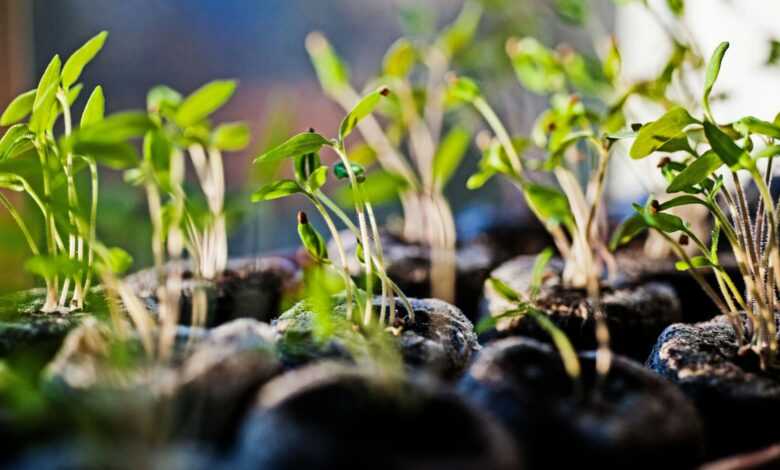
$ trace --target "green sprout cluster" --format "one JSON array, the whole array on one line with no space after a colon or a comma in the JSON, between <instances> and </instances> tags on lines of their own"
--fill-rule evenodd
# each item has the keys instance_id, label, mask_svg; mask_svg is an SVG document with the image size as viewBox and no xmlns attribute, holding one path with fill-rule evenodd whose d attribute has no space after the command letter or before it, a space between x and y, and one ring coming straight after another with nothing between
<instances>
[{"instance_id":1,"label":"green sprout cluster","mask_svg":"<svg viewBox=\"0 0 780 470\"><path fill-rule=\"evenodd\" d=\"M363 96L342 121L336 138L329 139L312 130L294 136L282 144L257 157L255 163L267 163L291 159L294 167L295 179L283 179L269 183L255 192L252 198L255 202L277 199L296 194L303 195L309 200L325 222L335 245L340 266L336 268L342 278L346 299L346 318L351 321L355 321L354 305L363 306L362 321L364 325L372 324L375 314L373 307L374 277L378 278L381 286L381 304L377 320L380 325L395 324L396 296L401 299L413 321L413 309L401 290L388 276L384 266L382 245L378 225L372 203L366 196L365 186L368 180L364 166L350 161L346 151L345 141L359 123L368 117L385 97L389 95L389 89L383 87ZM323 165L319 154L323 148L329 148L339 159L333 167L333 174L339 179L346 181L351 192L354 209L358 221L356 225L345 212L321 190L328 180L328 166ZM301 211L297 216L298 230L303 246L314 261L323 266L332 266L324 239L310 223L307 214ZM355 254L364 271L366 283L364 292L356 287L349 273L347 256L341 236L333 219L333 215L349 229L358 241L358 248Z\"/></svg>"},{"instance_id":2,"label":"green sprout cluster","mask_svg":"<svg viewBox=\"0 0 780 470\"><path fill-rule=\"evenodd\" d=\"M384 123L369 115L357 126L365 144L352 147L348 153L354 159L376 159L383 170L372 173L373 187L388 187L392 196L399 195L404 213L403 237L407 243L422 243L431 248L431 288L433 297L454 301L456 233L453 214L443 192L465 154L470 142L470 132L463 125L447 123L452 108L447 100L447 77L453 60L472 40L480 21L482 9L476 2L467 1L455 21L430 39L401 38L394 42L384 56L380 74L368 81L368 88L387 87L394 92L379 110L385 117ZM324 91L346 110L351 109L360 97L350 83L347 67L322 34L313 32L307 39L306 46ZM375 202L384 192L375 190L368 194Z\"/></svg>"},{"instance_id":3,"label":"green sprout cluster","mask_svg":"<svg viewBox=\"0 0 780 470\"><path fill-rule=\"evenodd\" d=\"M127 269L131 261L126 253L117 248L109 249L100 245L96 239L96 228L98 200L98 164L124 169L133 158L133 150L119 140L126 127L125 116L104 117L105 100L102 88L98 85L91 93L77 123L72 115L71 108L80 96L83 86L78 81L85 67L100 51L107 37L107 32L101 32L76 51L63 63L58 55L54 56L43 73L36 88L23 93L11 102L0 117L0 126L10 126L0 140L0 188L28 195L40 213L40 219L33 219L38 225L42 220L43 244L34 236L29 224L9 198L0 193L0 202L9 212L21 230L33 256L24 264L27 270L43 278L46 286L46 296L41 311L46 312L79 310L84 308L86 297L93 283L93 274L101 262L121 270ZM89 197L86 201L79 189L78 178L85 169L89 175ZM55 128L61 121L64 132L59 137L55 132Z\"/></svg>"},{"instance_id":4,"label":"green sprout cluster","mask_svg":"<svg viewBox=\"0 0 780 470\"><path fill-rule=\"evenodd\" d=\"M662 203L652 197L645 205L634 205L636 213L623 223L613 239L614 247L628 242L640 233L648 229L660 234L679 256L678 269L688 270L734 327L742 352L752 351L759 356L762 368L776 366L778 346L775 316L780 268L777 227L778 209L770 191L774 158L780 151L775 139L780 139L780 119L769 122L750 116L725 124L716 122L709 100L729 44L723 42L714 52L708 66L701 102L704 116L698 119L682 107L675 107L655 121L644 124L635 134L630 153L632 158L644 158L654 152L675 152L684 156L678 159L666 158L660 168L669 185L665 192L677 195ZM703 206L712 220L712 233L708 244L692 231L688 222L668 211L673 207ZM722 235L728 241L745 285L743 296L719 259L718 246ZM739 177L746 174L759 195L758 205L751 206L748 200L746 183ZM698 270L711 269L718 285L717 291L708 284ZM689 244L695 248L695 255L689 255L685 248Z\"/></svg>"}]
</instances>

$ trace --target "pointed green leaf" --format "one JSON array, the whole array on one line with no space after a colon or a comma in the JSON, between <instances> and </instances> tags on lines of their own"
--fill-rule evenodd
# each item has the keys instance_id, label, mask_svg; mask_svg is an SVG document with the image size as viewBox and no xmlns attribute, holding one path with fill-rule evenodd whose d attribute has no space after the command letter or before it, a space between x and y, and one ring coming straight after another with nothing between
<instances>
[{"instance_id":1,"label":"pointed green leaf","mask_svg":"<svg viewBox=\"0 0 780 470\"><path fill-rule=\"evenodd\" d=\"M15 124L7 130L0 140L0 160L7 158L10 151L23 140L29 140L33 138L33 136L26 124Z\"/></svg>"},{"instance_id":2,"label":"pointed green leaf","mask_svg":"<svg viewBox=\"0 0 780 470\"><path fill-rule=\"evenodd\" d=\"M41 78L36 89L36 93L33 106L33 110L39 107L46 94L49 93L50 88L53 87L55 94L57 88L59 85L59 80L61 68L61 62L59 56L55 55L48 65Z\"/></svg>"},{"instance_id":3,"label":"pointed green leaf","mask_svg":"<svg viewBox=\"0 0 780 470\"><path fill-rule=\"evenodd\" d=\"M623 245L627 244L648 228L643 216L640 214L633 214L622 222L618 227L610 240L609 249L612 251Z\"/></svg>"},{"instance_id":4,"label":"pointed green leaf","mask_svg":"<svg viewBox=\"0 0 780 470\"><path fill-rule=\"evenodd\" d=\"M482 14L482 9L478 2L472 0L465 2L462 10L454 22L443 31L437 42L438 45L448 57L452 57L467 46L473 39L479 24Z\"/></svg>"},{"instance_id":5,"label":"pointed green leaf","mask_svg":"<svg viewBox=\"0 0 780 470\"><path fill-rule=\"evenodd\" d=\"M724 56L729 46L729 42L722 42L714 51L708 64L705 80L703 99L704 107L708 114L711 114L709 102L709 98L714 85L718 77Z\"/></svg>"},{"instance_id":6,"label":"pointed green leaf","mask_svg":"<svg viewBox=\"0 0 780 470\"><path fill-rule=\"evenodd\" d=\"M21 94L14 99L8 106L0 117L0 126L8 126L17 123L29 115L32 110L37 90L34 89Z\"/></svg>"},{"instance_id":7,"label":"pointed green leaf","mask_svg":"<svg viewBox=\"0 0 780 470\"><path fill-rule=\"evenodd\" d=\"M540 219L546 224L556 224L565 223L572 220L572 216L571 211L567 197L561 192L555 188L532 182L529 182L523 185L523 190L529 204Z\"/></svg>"},{"instance_id":8,"label":"pointed green leaf","mask_svg":"<svg viewBox=\"0 0 780 470\"><path fill-rule=\"evenodd\" d=\"M488 169L483 169L469 177L466 183L467 189L471 190L475 190L480 188L486 184L489 179L493 177L496 173L495 171Z\"/></svg>"},{"instance_id":9,"label":"pointed green leaf","mask_svg":"<svg viewBox=\"0 0 780 470\"><path fill-rule=\"evenodd\" d=\"M279 180L271 183L254 192L252 195L251 200L255 202L271 200L282 198L294 194L303 192L303 190L297 182L292 180Z\"/></svg>"},{"instance_id":10,"label":"pointed green leaf","mask_svg":"<svg viewBox=\"0 0 780 470\"><path fill-rule=\"evenodd\" d=\"M744 135L749 133L762 135L774 138L780 138L780 127L774 124L757 118L752 116L747 116L734 123L733 128Z\"/></svg>"},{"instance_id":11,"label":"pointed green leaf","mask_svg":"<svg viewBox=\"0 0 780 470\"><path fill-rule=\"evenodd\" d=\"M312 191L315 191L325 185L327 181L328 173L328 166L319 166L310 174L307 180L307 184Z\"/></svg>"},{"instance_id":12,"label":"pointed green leaf","mask_svg":"<svg viewBox=\"0 0 780 470\"><path fill-rule=\"evenodd\" d=\"M471 137L470 133L464 127L456 126L450 130L440 144L435 155L433 165L433 175L438 187L444 188L460 164L468 149Z\"/></svg>"},{"instance_id":13,"label":"pointed green leaf","mask_svg":"<svg viewBox=\"0 0 780 470\"><path fill-rule=\"evenodd\" d=\"M246 123L240 122L234 123L227 123L219 125L215 130L213 134L213 145L220 150L233 151L238 151L243 149L249 144L250 138L250 132L249 127Z\"/></svg>"},{"instance_id":14,"label":"pointed green leaf","mask_svg":"<svg viewBox=\"0 0 780 470\"><path fill-rule=\"evenodd\" d=\"M467 103L471 103L479 97L481 96L481 91L479 85L472 79L465 77L458 77L450 83L447 93L450 98L455 100Z\"/></svg>"},{"instance_id":15,"label":"pointed green leaf","mask_svg":"<svg viewBox=\"0 0 780 470\"><path fill-rule=\"evenodd\" d=\"M178 125L182 127L188 127L198 123L207 117L222 106L231 98L235 91L237 83L232 80L217 80L209 83L203 86L184 99L178 108L175 115L175 120Z\"/></svg>"},{"instance_id":16,"label":"pointed green leaf","mask_svg":"<svg viewBox=\"0 0 780 470\"><path fill-rule=\"evenodd\" d=\"M369 184L363 185L363 195L366 201L374 205L379 205L388 203L397 200L399 193L404 191L407 187L407 182L400 176L391 172L381 170L370 173L367 177ZM343 207L354 207L354 196L353 192L349 186L342 186L335 192L335 197L338 203Z\"/></svg>"},{"instance_id":17,"label":"pointed green leaf","mask_svg":"<svg viewBox=\"0 0 780 470\"><path fill-rule=\"evenodd\" d=\"M690 164L676 176L666 190L668 193L672 193L681 191L699 183L708 177L722 166L723 162L719 156L714 151L709 151Z\"/></svg>"},{"instance_id":18,"label":"pointed green leaf","mask_svg":"<svg viewBox=\"0 0 780 470\"><path fill-rule=\"evenodd\" d=\"M678 271L686 271L691 268L716 267L709 259L703 256L695 256L691 258L691 264L688 264L685 260L676 261L675 266Z\"/></svg>"},{"instance_id":19,"label":"pointed green leaf","mask_svg":"<svg viewBox=\"0 0 780 470\"><path fill-rule=\"evenodd\" d=\"M388 76L403 78L407 76L413 69L417 60L417 52L413 44L407 38L400 38L388 50L383 60L383 73Z\"/></svg>"},{"instance_id":20,"label":"pointed green leaf","mask_svg":"<svg viewBox=\"0 0 780 470\"><path fill-rule=\"evenodd\" d=\"M683 131L686 126L693 124L697 122L686 110L680 107L675 107L657 120L642 127L639 132L630 150L630 156L634 159L640 159L649 155L670 141L676 138L680 138L685 136Z\"/></svg>"},{"instance_id":21,"label":"pointed green leaf","mask_svg":"<svg viewBox=\"0 0 780 470\"><path fill-rule=\"evenodd\" d=\"M55 110L57 87L57 83L52 83L42 95L36 95L36 101L33 106L32 114L29 125L30 129L38 135L46 131L52 123L52 115Z\"/></svg>"},{"instance_id":22,"label":"pointed green leaf","mask_svg":"<svg viewBox=\"0 0 780 470\"><path fill-rule=\"evenodd\" d=\"M162 110L167 109L175 110L181 103L183 99L182 95L177 91L167 86L159 85L150 90L147 95L147 109L151 112L156 113Z\"/></svg>"},{"instance_id":23,"label":"pointed green leaf","mask_svg":"<svg viewBox=\"0 0 780 470\"><path fill-rule=\"evenodd\" d=\"M724 163L733 169L737 169L741 166L749 166L752 162L748 154L736 144L733 141L730 137L709 121L704 121L704 131L713 151L717 154Z\"/></svg>"},{"instance_id":24,"label":"pointed green leaf","mask_svg":"<svg viewBox=\"0 0 780 470\"><path fill-rule=\"evenodd\" d=\"M702 205L709 208L708 203L701 199L695 196L691 195L680 195L669 200L661 204L659 210L664 211L676 207L690 205Z\"/></svg>"},{"instance_id":25,"label":"pointed green leaf","mask_svg":"<svg viewBox=\"0 0 780 470\"><path fill-rule=\"evenodd\" d=\"M503 281L495 277L490 277L488 280L490 287L498 294L506 300L515 303L523 301L520 294L513 289Z\"/></svg>"},{"instance_id":26,"label":"pointed green leaf","mask_svg":"<svg viewBox=\"0 0 780 470\"><path fill-rule=\"evenodd\" d=\"M131 139L143 137L147 132L156 128L155 124L146 113L138 111L126 111L111 115L97 122L74 133L74 139L99 142L108 142L113 143L120 142L124 142Z\"/></svg>"},{"instance_id":27,"label":"pointed green leaf","mask_svg":"<svg viewBox=\"0 0 780 470\"><path fill-rule=\"evenodd\" d=\"M319 32L310 33L306 40L306 48L316 72L317 76L324 91L332 96L338 96L345 87L349 87L349 73L346 66L333 49L325 37Z\"/></svg>"},{"instance_id":28,"label":"pointed green leaf","mask_svg":"<svg viewBox=\"0 0 780 470\"><path fill-rule=\"evenodd\" d=\"M105 112L105 100L102 87L97 85L93 91L88 100L81 116L80 124L80 128L88 127L97 123L103 120Z\"/></svg>"},{"instance_id":29,"label":"pointed green leaf","mask_svg":"<svg viewBox=\"0 0 780 470\"><path fill-rule=\"evenodd\" d=\"M108 35L107 31L102 31L88 41L80 48L72 54L66 62L62 70L61 80L63 88L67 89L78 80L84 68L97 54L102 48Z\"/></svg>"},{"instance_id":30,"label":"pointed green leaf","mask_svg":"<svg viewBox=\"0 0 780 470\"><path fill-rule=\"evenodd\" d=\"M303 246L312 258L317 261L321 261L326 260L328 256L326 244L321 234L309 223L305 213L299 210L298 217L298 223L297 227L299 236Z\"/></svg>"},{"instance_id":31,"label":"pointed green leaf","mask_svg":"<svg viewBox=\"0 0 780 470\"><path fill-rule=\"evenodd\" d=\"M66 256L62 255L51 256L47 255L38 255L30 258L25 262L24 267L28 272L42 277L46 279L51 279L58 275L65 277L72 276L79 272L82 268L81 264L77 261Z\"/></svg>"},{"instance_id":32,"label":"pointed green leaf","mask_svg":"<svg viewBox=\"0 0 780 470\"><path fill-rule=\"evenodd\" d=\"M342 143L354 129L359 122L373 112L383 96L386 96L390 91L386 88L381 88L364 96L353 108L342 121L339 130L339 139Z\"/></svg>"},{"instance_id":33,"label":"pointed green leaf","mask_svg":"<svg viewBox=\"0 0 780 470\"><path fill-rule=\"evenodd\" d=\"M133 259L131 255L121 248L113 247L107 250L103 253L101 253L100 259L101 267L110 271L115 274L120 275L129 270L133 263Z\"/></svg>"},{"instance_id":34,"label":"pointed green leaf","mask_svg":"<svg viewBox=\"0 0 780 470\"><path fill-rule=\"evenodd\" d=\"M280 145L272 149L257 157L254 161L255 164L260 163L276 162L288 158L294 158L301 155L319 152L323 146L330 145L330 141L321 135L313 132L304 132L296 135Z\"/></svg>"}]
</instances>

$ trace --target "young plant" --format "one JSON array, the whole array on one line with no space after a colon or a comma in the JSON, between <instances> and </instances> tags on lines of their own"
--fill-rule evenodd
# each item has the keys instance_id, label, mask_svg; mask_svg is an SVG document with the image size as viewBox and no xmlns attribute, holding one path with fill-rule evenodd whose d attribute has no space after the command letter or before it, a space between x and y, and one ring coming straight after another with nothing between
<instances>
[{"instance_id":1,"label":"young plant","mask_svg":"<svg viewBox=\"0 0 780 470\"><path fill-rule=\"evenodd\" d=\"M366 196L366 186L370 184L363 167L349 160L344 145L345 140L360 121L366 119L388 92L388 88L381 88L363 97L341 122L337 139L328 139L312 130L295 136L279 146L268 151L257 158L255 163L267 163L289 159L293 159L295 179L285 179L273 182L256 191L252 197L255 202L280 198L295 194L305 195L324 220L336 247L340 265L337 269L343 280L346 298L347 320L353 320L353 304L364 305L362 318L365 325L371 324L374 315L373 306L374 276L379 279L381 286L381 303L378 320L379 324L386 324L388 307L391 326L395 320L395 296L400 297L413 320L413 311L409 302L397 286L387 275L384 268L382 246L378 226L372 205ZM350 189L358 222L357 226L337 204L332 201L321 189L328 180L328 167L321 164L319 154L323 147L330 148L339 159L332 171L338 179L346 180ZM356 289L349 273L346 251L332 215L336 216L354 235L358 241L357 257L364 269L366 284L364 294ZM306 213L300 212L298 218L299 233L304 246L315 262L325 266L331 266L323 238L310 224Z\"/></svg>"},{"instance_id":2,"label":"young plant","mask_svg":"<svg viewBox=\"0 0 780 470\"><path fill-rule=\"evenodd\" d=\"M452 212L443 192L467 150L470 137L469 132L461 125L446 125L448 106L445 100L447 84L445 79L453 58L471 42L481 18L481 9L475 2L467 1L457 19L430 42L401 38L394 43L384 56L381 74L369 82L372 88L380 84L394 91L383 109L388 119L385 125L371 115L360 121L358 128L366 144L384 170L373 177L391 180L390 186L398 188L404 215L403 239L411 243L422 243L431 248L431 295L448 301L454 301L456 232ZM318 33L311 33L307 39L306 46L323 88L328 95L346 110L351 109L360 98L350 83L347 68L324 37ZM352 149L354 155L366 148L360 145Z\"/></svg>"},{"instance_id":3,"label":"young plant","mask_svg":"<svg viewBox=\"0 0 780 470\"><path fill-rule=\"evenodd\" d=\"M127 138L133 135L132 116L114 116L103 120L104 98L102 88L98 86L91 92L77 127L70 108L80 95L83 86L77 82L84 68L102 48L107 36L107 32L101 32L72 54L63 64L58 55L51 60L35 88L22 94L12 101L0 117L0 125L9 127L0 141L0 188L26 193L40 211L43 222L43 247L39 246L28 225L8 198L0 193L0 201L11 214L23 233L33 256L25 265L27 269L43 278L46 286L46 297L41 311L46 312L83 309L86 295L91 288L98 200L98 163L115 168L125 168L133 163L135 156L134 150L118 138L118 133ZM88 209L83 207L77 184L78 173L86 167L89 171L90 202ZM58 140L54 131L61 117L64 133Z\"/></svg>"},{"instance_id":4,"label":"young plant","mask_svg":"<svg viewBox=\"0 0 780 470\"><path fill-rule=\"evenodd\" d=\"M622 224L613 240L613 246L625 243L644 230L650 229L662 236L679 256L678 269L688 270L734 327L742 352L752 351L759 357L762 369L776 366L778 345L775 316L780 268L778 229L778 207L772 198L770 190L774 158L780 151L775 139L780 139L780 121L768 122L749 116L728 124L717 124L710 106L710 99L728 44L724 42L714 52L708 66L702 99L703 118L698 119L682 108L674 108L659 119L641 126L631 148L631 157L642 158L656 151L672 147L687 152L683 161L666 160L662 171L668 182L667 193L685 193L662 203L651 198L645 206L635 205L636 213ZM712 220L712 235L709 245L694 234L684 220L668 212L670 208L695 205L706 208ZM721 234L725 236L730 245L745 285L744 295L736 288L735 284L719 261L718 245ZM759 195L758 204L751 210L745 186L738 173L748 174ZM701 269L711 269L714 273L720 295L704 279L700 273ZM691 243L698 253L691 257L684 248ZM747 322L745 328L740 312L744 312ZM765 169L759 168L766 159Z\"/></svg>"},{"instance_id":5,"label":"young plant","mask_svg":"<svg viewBox=\"0 0 780 470\"><path fill-rule=\"evenodd\" d=\"M565 370L574 381L580 377L581 370L576 351L564 332L554 324L544 312L535 307L535 302L541 287L545 268L554 253L548 248L538 255L533 267L532 273L531 288L527 297L519 293L498 278L491 277L488 281L495 292L514 306L498 315L486 317L476 327L477 333L483 333L495 327L499 321L528 317L535 321L541 329L545 331L550 337L561 356Z\"/></svg>"}]
</instances>

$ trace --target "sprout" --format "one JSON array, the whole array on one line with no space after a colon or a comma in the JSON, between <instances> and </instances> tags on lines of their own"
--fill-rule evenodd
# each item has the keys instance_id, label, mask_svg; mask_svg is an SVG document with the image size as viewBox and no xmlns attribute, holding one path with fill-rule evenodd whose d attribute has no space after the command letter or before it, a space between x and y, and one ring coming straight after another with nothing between
<instances>
[{"instance_id":1,"label":"sprout","mask_svg":"<svg viewBox=\"0 0 780 470\"><path fill-rule=\"evenodd\" d=\"M336 247L340 267L336 268L343 281L346 298L346 318L354 321L354 304L363 304L363 325L371 325L375 315L372 301L374 276L379 279L381 286L381 303L378 318L379 325L386 325L389 311L389 325L395 324L395 297L399 296L413 321L413 314L411 305L399 288L386 274L379 230L372 204L366 196L367 189L371 184L371 177L366 175L362 166L351 161L347 155L344 145L345 140L360 122L368 117L388 93L387 88L382 87L364 96L342 120L337 138L328 139L312 130L296 135L280 145L269 150L255 159L255 163L273 162L292 159L295 178L274 181L257 190L251 197L254 202L273 200L300 193L309 200L325 222ZM328 180L328 167L321 163L320 152L324 147L330 148L339 159L332 172L338 179L347 182L358 223L354 223L346 213L321 190ZM306 212L298 211L298 232L303 246L315 262L324 267L332 267L332 262L327 254L323 238L310 223ZM358 245L356 256L363 267L366 281L365 294L357 289L349 273L347 256L341 236L333 219L333 214L355 235Z\"/></svg>"},{"instance_id":2,"label":"sprout","mask_svg":"<svg viewBox=\"0 0 780 470\"><path fill-rule=\"evenodd\" d=\"M709 97L719 73L728 43L722 43L714 52L709 63L702 101L704 116L702 120L694 118L683 108L675 108L657 120L642 127L632 145L631 154L643 157L651 152L672 144L685 149L688 155L685 160L664 165L662 171L668 182L667 192L684 193L661 204L653 200L644 206L635 205L635 214L623 223L613 239L614 246L628 242L639 233L649 229L661 235L679 256L678 269L688 271L712 299L719 310L731 320L743 353L749 350L757 354L763 369L776 366L778 350L775 315L780 264L776 204L770 193L773 159L780 151L774 140L780 138L780 125L748 117L727 125L717 125L709 105ZM669 212L673 207L698 206L705 208L712 220L712 234L709 245L695 235L685 221ZM725 236L730 245L746 288L743 296L719 261L718 246L721 234ZM752 212L746 195L746 188L737 173L748 173L758 192L760 200ZM706 282L700 273L701 269L712 269L718 286L718 292ZM683 247L690 243L696 250L692 256ZM754 150L754 140L764 143L763 148ZM749 327L744 327L740 312L744 312ZM759 161L767 159L764 172L759 167Z\"/></svg>"},{"instance_id":3,"label":"sprout","mask_svg":"<svg viewBox=\"0 0 780 470\"><path fill-rule=\"evenodd\" d=\"M481 7L475 1L467 1L458 17L430 43L414 42L406 38L398 39L385 54L382 65L382 74L372 81L383 84L394 94L382 109L389 122L384 126L372 116L366 116L358 127L361 135L385 172L376 172L374 177L389 180L399 195L404 212L403 238L410 243L420 242L431 247L431 295L448 301L454 301L456 236L453 216L443 192L466 152L469 142L469 131L458 125L453 125L445 132L445 116L451 107L446 94L447 84L445 78L452 60L472 41L481 17ZM359 101L359 95L351 86L347 68L323 35L315 32L307 36L306 47L324 91L347 111ZM401 148L402 143L408 146L407 158ZM376 194L384 197L385 193L377 190ZM426 80L419 84L421 76Z\"/></svg>"}]
</instances>

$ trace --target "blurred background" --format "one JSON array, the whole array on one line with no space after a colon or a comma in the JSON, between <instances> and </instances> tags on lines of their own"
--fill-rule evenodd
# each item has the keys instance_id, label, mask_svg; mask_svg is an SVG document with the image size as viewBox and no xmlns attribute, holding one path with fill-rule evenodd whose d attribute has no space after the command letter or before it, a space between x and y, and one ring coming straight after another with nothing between
<instances>
[{"instance_id":1,"label":"blurred background","mask_svg":"<svg viewBox=\"0 0 780 470\"><path fill-rule=\"evenodd\" d=\"M0 110L18 93L31 89L54 53L66 56L101 29L111 33L104 49L83 75L87 89L100 83L105 89L108 111L144 108L147 89L164 83L186 94L208 81L219 78L239 79L239 91L217 119L247 121L253 129L252 143L246 151L226 156L226 176L230 193L231 255L246 255L297 246L294 212L304 201L293 198L275 203L249 204L248 193L276 175L273 170L252 168L251 158L290 135L312 127L333 134L344 112L322 93L303 45L309 31L323 31L349 65L357 90L379 69L384 52L401 35L426 36L452 20L462 6L460 0L190 0L186 1L0 0ZM507 37L532 35L551 48L565 42L584 54L594 54L594 48L611 35L618 37L627 76L639 78L657 75L672 47L662 29L671 16L668 0L650 1L650 9L642 8L639 1L482 0L485 10L476 41L454 66L457 71L476 77L513 130L526 134L546 99L523 90L515 79L503 47ZM688 31L706 56L723 39L733 44L721 81L730 98L719 101L715 110L725 117L748 113L770 120L780 108L777 67L769 63L774 39L779 37L780 3L770 0L741 1L702 0L686 2L683 20ZM123 247L134 255L136 269L150 264L150 231L141 192L123 183L121 175L105 173L102 180L99 235L106 243ZM457 214L488 210L521 211L521 197L512 189L497 183L474 193L466 190L464 181L476 166L477 151L473 149L447 191ZM21 267L26 245L4 212L0 216L0 289L18 289L32 282ZM647 189L633 178L639 170L622 162L613 173L611 195L626 204L640 198ZM386 217L398 211L392 204L381 212ZM652 117L654 109L638 110ZM577 6L588 6L583 14Z\"/></svg>"}]
</instances>

